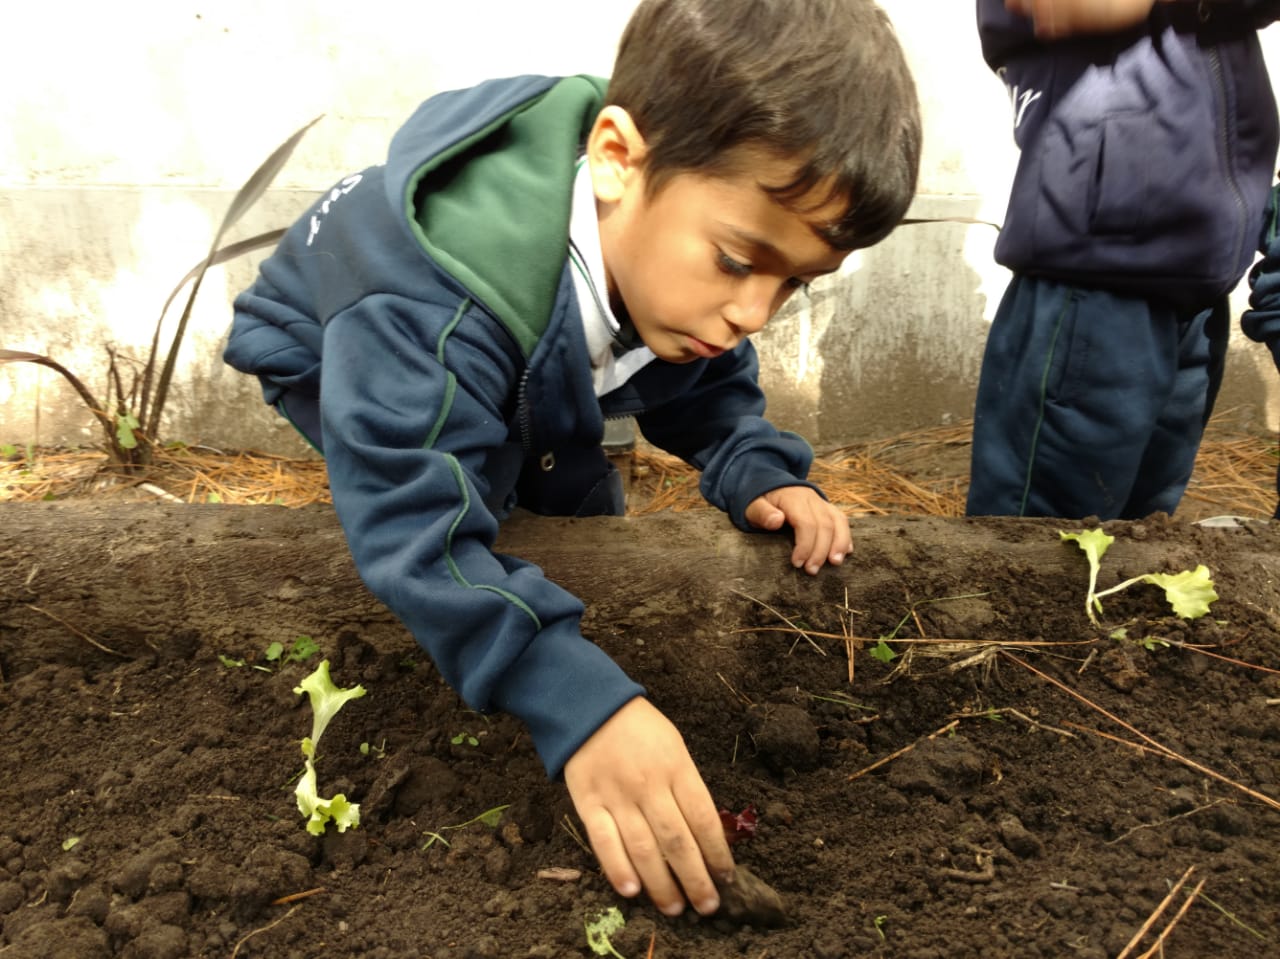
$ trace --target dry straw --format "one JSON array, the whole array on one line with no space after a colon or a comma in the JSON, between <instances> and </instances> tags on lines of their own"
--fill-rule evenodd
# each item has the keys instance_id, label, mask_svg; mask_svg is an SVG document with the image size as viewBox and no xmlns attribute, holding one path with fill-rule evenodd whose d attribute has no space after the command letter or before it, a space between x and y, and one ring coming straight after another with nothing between
<instances>
[{"instance_id":1,"label":"dry straw","mask_svg":"<svg viewBox=\"0 0 1280 959\"><path fill-rule=\"evenodd\" d=\"M272 504L293 507L330 502L323 462L251 452L225 453L200 446L157 450L153 467L133 475L112 471L101 451L17 450L0 464L0 502L115 496L174 499L189 503ZM851 517L874 515L962 516L967 488L970 423L911 431L886 439L829 450L816 457L810 476ZM1274 437L1234 431L1218 424L1231 415L1228 410L1209 428L1178 516L1191 520L1217 515L1269 518L1276 504L1277 447ZM635 515L709 508L699 493L697 472L679 460L642 444L630 458L629 511Z\"/></svg>"}]
</instances>

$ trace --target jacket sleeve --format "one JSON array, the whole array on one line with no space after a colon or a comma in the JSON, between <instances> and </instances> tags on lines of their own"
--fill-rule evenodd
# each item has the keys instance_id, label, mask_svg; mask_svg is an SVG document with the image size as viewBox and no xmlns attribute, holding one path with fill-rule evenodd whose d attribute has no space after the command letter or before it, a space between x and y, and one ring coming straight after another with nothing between
<instances>
[{"instance_id":1,"label":"jacket sleeve","mask_svg":"<svg viewBox=\"0 0 1280 959\"><path fill-rule=\"evenodd\" d=\"M814 453L806 441L796 434L779 430L764 418L765 397L758 383L758 359L753 345L746 339L733 351L711 361L693 387L662 405L636 418L645 439L681 458L701 471L700 490L709 503L727 512L735 526L745 531L757 531L745 520L745 510L752 501L767 492L785 486L804 485L821 494L821 489L806 480Z\"/></svg>"},{"instance_id":2,"label":"jacket sleeve","mask_svg":"<svg viewBox=\"0 0 1280 959\"><path fill-rule=\"evenodd\" d=\"M1259 252L1263 255L1252 267L1249 274L1249 309L1242 314L1241 323L1243 331L1249 338L1267 345L1271 351L1276 364L1280 369L1280 184L1272 187L1267 206L1263 229L1259 244Z\"/></svg>"},{"instance_id":3,"label":"jacket sleeve","mask_svg":"<svg viewBox=\"0 0 1280 959\"><path fill-rule=\"evenodd\" d=\"M489 492L484 465L509 443L502 407L516 373L511 358L492 344L491 320L454 303L412 304L389 296L371 296L332 318L326 327L321 405L324 445L334 503L359 572L368 586L406 625L453 687L474 710L509 712L525 722L549 774L554 778L582 742L624 703L644 692L601 649L580 635L581 602L546 578L537 566L493 551L498 522L483 503Z\"/></svg>"}]
</instances>

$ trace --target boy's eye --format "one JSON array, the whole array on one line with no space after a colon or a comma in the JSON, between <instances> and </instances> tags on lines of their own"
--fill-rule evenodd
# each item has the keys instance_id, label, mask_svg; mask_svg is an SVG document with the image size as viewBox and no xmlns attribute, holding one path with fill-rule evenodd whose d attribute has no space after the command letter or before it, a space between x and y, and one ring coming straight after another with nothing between
<instances>
[{"instance_id":1,"label":"boy's eye","mask_svg":"<svg viewBox=\"0 0 1280 959\"><path fill-rule=\"evenodd\" d=\"M789 277L786 282L787 287L792 290L800 290L807 293L811 287L809 283L797 277Z\"/></svg>"},{"instance_id":2,"label":"boy's eye","mask_svg":"<svg viewBox=\"0 0 1280 959\"><path fill-rule=\"evenodd\" d=\"M752 271L752 267L748 264L739 261L732 258L723 252L719 252L717 258L719 268L724 272L729 275L737 277L745 277L750 275Z\"/></svg>"}]
</instances>

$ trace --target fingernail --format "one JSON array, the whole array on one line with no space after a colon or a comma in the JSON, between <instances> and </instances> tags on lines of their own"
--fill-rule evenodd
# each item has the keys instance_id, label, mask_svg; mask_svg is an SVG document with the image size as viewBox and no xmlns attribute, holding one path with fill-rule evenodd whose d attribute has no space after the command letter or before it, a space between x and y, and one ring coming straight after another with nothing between
<instances>
[{"instance_id":1,"label":"fingernail","mask_svg":"<svg viewBox=\"0 0 1280 959\"><path fill-rule=\"evenodd\" d=\"M837 552L831 556L831 563L834 565L840 565L844 561L845 557L844 553Z\"/></svg>"},{"instance_id":2,"label":"fingernail","mask_svg":"<svg viewBox=\"0 0 1280 959\"><path fill-rule=\"evenodd\" d=\"M680 916L684 910L684 902L676 902L669 905L661 907L661 912L669 918L674 918Z\"/></svg>"},{"instance_id":3,"label":"fingernail","mask_svg":"<svg viewBox=\"0 0 1280 959\"><path fill-rule=\"evenodd\" d=\"M640 891L640 887L638 883L628 881L621 884L616 887L619 894L625 898L635 897Z\"/></svg>"},{"instance_id":4,"label":"fingernail","mask_svg":"<svg viewBox=\"0 0 1280 959\"><path fill-rule=\"evenodd\" d=\"M806 571L811 575L815 575L819 572L820 566L817 564L811 564L806 567Z\"/></svg>"},{"instance_id":5,"label":"fingernail","mask_svg":"<svg viewBox=\"0 0 1280 959\"><path fill-rule=\"evenodd\" d=\"M699 913L705 916L709 916L717 912L720 906L720 900L716 897L711 897L700 902L695 907Z\"/></svg>"}]
</instances>

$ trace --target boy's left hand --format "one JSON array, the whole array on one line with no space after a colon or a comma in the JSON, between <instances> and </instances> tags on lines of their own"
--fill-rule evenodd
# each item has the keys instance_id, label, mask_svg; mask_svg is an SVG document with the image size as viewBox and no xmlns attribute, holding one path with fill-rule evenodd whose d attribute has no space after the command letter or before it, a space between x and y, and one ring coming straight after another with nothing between
<instances>
[{"instance_id":1,"label":"boy's left hand","mask_svg":"<svg viewBox=\"0 0 1280 959\"><path fill-rule=\"evenodd\" d=\"M852 543L848 519L840 510L825 500L809 486L791 486L774 489L751 502L745 512L745 519L754 526L766 530L778 530L787 522L794 530L795 545L791 557L792 565L814 576L826 562L839 566L851 550Z\"/></svg>"}]
</instances>

